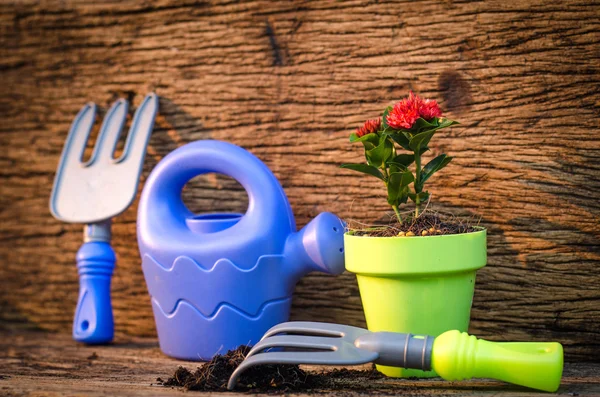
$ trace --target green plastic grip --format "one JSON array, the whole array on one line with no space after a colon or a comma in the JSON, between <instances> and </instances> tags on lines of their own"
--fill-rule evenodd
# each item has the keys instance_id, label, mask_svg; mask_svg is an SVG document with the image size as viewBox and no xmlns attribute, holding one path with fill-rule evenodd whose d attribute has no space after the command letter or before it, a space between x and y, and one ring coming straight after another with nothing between
<instances>
[{"instance_id":1,"label":"green plastic grip","mask_svg":"<svg viewBox=\"0 0 600 397\"><path fill-rule=\"evenodd\" d=\"M450 381L474 378L490 378L549 392L554 392L559 388L563 367L563 349L561 344L554 342L492 342L479 339L466 333L454 330L445 332L436 338L433 344L432 355L432 368L443 378Z\"/></svg>"}]
</instances>

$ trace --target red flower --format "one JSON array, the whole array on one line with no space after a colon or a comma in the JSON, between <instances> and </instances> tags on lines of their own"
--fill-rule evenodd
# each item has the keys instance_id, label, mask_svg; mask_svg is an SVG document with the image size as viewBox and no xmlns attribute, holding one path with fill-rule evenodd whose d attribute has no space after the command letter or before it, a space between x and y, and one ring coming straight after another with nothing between
<instances>
[{"instance_id":1,"label":"red flower","mask_svg":"<svg viewBox=\"0 0 600 397\"><path fill-rule=\"evenodd\" d=\"M398 129L410 129L419 117L421 117L428 121L435 117L440 117L442 113L436 101L428 99L423 99L416 95L411 91L408 97L395 104L389 113L386 119L387 123L393 128Z\"/></svg>"},{"instance_id":2,"label":"red flower","mask_svg":"<svg viewBox=\"0 0 600 397\"><path fill-rule=\"evenodd\" d=\"M358 128L357 127L356 134L359 138L370 133L375 133L380 129L381 123L381 119L373 119L371 120L367 120L362 127Z\"/></svg>"},{"instance_id":3,"label":"red flower","mask_svg":"<svg viewBox=\"0 0 600 397\"><path fill-rule=\"evenodd\" d=\"M403 99L394 105L392 109L388 114L386 120L391 127L397 129L410 129L419 117L419 108L420 98L414 95L411 90L408 98Z\"/></svg>"},{"instance_id":4,"label":"red flower","mask_svg":"<svg viewBox=\"0 0 600 397\"><path fill-rule=\"evenodd\" d=\"M428 121L436 117L441 117L442 113L438 105L438 103L434 100L426 99L421 101L420 100L419 113L420 116Z\"/></svg>"}]
</instances>

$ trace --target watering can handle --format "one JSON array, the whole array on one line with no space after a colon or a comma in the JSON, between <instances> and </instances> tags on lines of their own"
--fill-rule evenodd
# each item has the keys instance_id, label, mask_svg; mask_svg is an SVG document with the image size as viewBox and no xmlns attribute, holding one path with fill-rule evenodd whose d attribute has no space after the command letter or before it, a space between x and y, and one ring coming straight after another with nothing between
<instances>
[{"instance_id":1,"label":"watering can handle","mask_svg":"<svg viewBox=\"0 0 600 397\"><path fill-rule=\"evenodd\" d=\"M226 142L213 140L203 140L190 143L170 153L158 164L147 180L140 206L140 213L150 214L156 203L171 216L167 216L162 211L160 222L176 221L180 224L188 217L193 215L185 206L181 198L181 192L186 183L195 176L213 172L230 176L243 186L248 194L249 202L247 211L240 221L250 221L256 225L262 225L263 230L273 231L282 217L286 217L285 221L295 230L295 222L287 197L277 179L265 164L255 156L243 148Z\"/></svg>"}]
</instances>

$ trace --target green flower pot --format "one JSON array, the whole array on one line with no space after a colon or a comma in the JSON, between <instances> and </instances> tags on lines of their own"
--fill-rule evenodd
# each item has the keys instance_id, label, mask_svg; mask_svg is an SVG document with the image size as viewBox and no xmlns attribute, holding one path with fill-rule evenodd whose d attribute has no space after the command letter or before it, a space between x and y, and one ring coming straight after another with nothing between
<instances>
[{"instance_id":1,"label":"green flower pot","mask_svg":"<svg viewBox=\"0 0 600 397\"><path fill-rule=\"evenodd\" d=\"M486 229L477 232L442 236L384 237L356 236L346 232L344 239L346 269L356 274L368 330L421 334L436 336L453 329L466 332L469 324L476 272L486 264ZM377 365L377 369L389 377L436 377L435 371L422 371Z\"/></svg>"}]
</instances>

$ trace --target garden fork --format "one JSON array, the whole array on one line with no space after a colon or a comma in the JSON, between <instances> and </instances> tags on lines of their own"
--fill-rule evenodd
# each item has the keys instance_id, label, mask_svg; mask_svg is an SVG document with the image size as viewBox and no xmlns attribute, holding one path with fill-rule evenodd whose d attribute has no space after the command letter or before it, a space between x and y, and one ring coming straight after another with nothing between
<instances>
[{"instance_id":1,"label":"garden fork","mask_svg":"<svg viewBox=\"0 0 600 397\"><path fill-rule=\"evenodd\" d=\"M434 370L445 380L462 380L474 377L491 378L546 391L556 391L560 383L563 366L563 349L559 343L489 342L455 330L446 332L437 337L389 332L373 332L357 327L315 322L286 322L271 328L249 352L243 362L238 366L229 379L228 389L232 390L241 374L251 366L266 364L357 365L372 362L383 365L424 370Z\"/></svg>"},{"instance_id":2,"label":"garden fork","mask_svg":"<svg viewBox=\"0 0 600 397\"><path fill-rule=\"evenodd\" d=\"M80 285L78 302L73 323L73 339L90 344L111 342L114 332L114 326L110 295L110 283L116 260L115 253L110 245L111 233L111 218L125 211L134 200L147 146L158 108L158 98L155 93L147 95L135 114L122 155L116 160L113 155L128 113L128 103L123 98L114 103L105 117L90 160L83 164L82 157L97 114L95 103L89 103L80 110L72 124L65 144L55 178L50 201L50 210L54 217L65 222L86 224L84 231L84 243L76 254Z\"/></svg>"}]
</instances>

